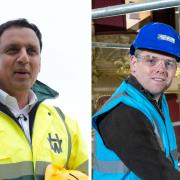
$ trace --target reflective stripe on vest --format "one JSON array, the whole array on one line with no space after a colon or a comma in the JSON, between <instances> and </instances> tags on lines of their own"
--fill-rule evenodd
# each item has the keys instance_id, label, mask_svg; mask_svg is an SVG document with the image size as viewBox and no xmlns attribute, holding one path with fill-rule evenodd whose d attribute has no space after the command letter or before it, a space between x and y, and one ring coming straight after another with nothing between
<instances>
[{"instance_id":1,"label":"reflective stripe on vest","mask_svg":"<svg viewBox=\"0 0 180 180\"><path fill-rule=\"evenodd\" d=\"M19 163L5 164L1 164L0 167L0 179L12 179L29 176L32 176L32 179L34 179L34 173L33 166L33 162L21 162ZM46 168L49 163L50 162L36 162L36 175L44 176L44 173Z\"/></svg>"},{"instance_id":2,"label":"reflective stripe on vest","mask_svg":"<svg viewBox=\"0 0 180 180\"><path fill-rule=\"evenodd\" d=\"M170 158L173 162L176 169L177 167L177 153L176 142L173 128L170 119L167 104L164 96L163 99L163 112L165 116L165 122L168 127L165 127L164 123L161 117L152 104L138 91L133 87L124 81L121 85L102 108L102 109L93 116L93 124L96 129L96 118L106 112L107 112L121 102L127 105L137 109L141 111L147 118L151 123L155 130L159 143L161 147L165 152L167 158ZM111 151L112 152L105 150L107 149L104 145L100 136L100 135L96 136L98 141L96 146L100 146L100 148L95 147L96 149L95 156L94 179L99 180L97 179L105 178L106 176L110 178L108 173L114 174L119 173L114 179L120 180L121 179L125 179L130 180L127 178L134 179L140 179L130 171L127 170L127 168L119 158L119 162L115 157L115 163L113 158L115 153ZM102 156L99 154L105 152ZM109 165L113 165L112 169ZM97 152L101 150L103 152ZM115 171L113 170L115 167Z\"/></svg>"},{"instance_id":3,"label":"reflective stripe on vest","mask_svg":"<svg viewBox=\"0 0 180 180\"><path fill-rule=\"evenodd\" d=\"M83 172L88 175L88 160L86 161L79 166L74 170L77 170Z\"/></svg>"},{"instance_id":4,"label":"reflective stripe on vest","mask_svg":"<svg viewBox=\"0 0 180 180\"><path fill-rule=\"evenodd\" d=\"M64 123L64 125L67 131L68 137L68 148L67 159L66 163L65 168L67 168L70 156L72 147L71 137L66 123L65 121L65 117L63 112L61 111L59 107L55 107L56 110L63 121Z\"/></svg>"},{"instance_id":5,"label":"reflective stripe on vest","mask_svg":"<svg viewBox=\"0 0 180 180\"><path fill-rule=\"evenodd\" d=\"M177 150L172 150L171 152L171 156L176 160L178 160L178 154Z\"/></svg>"},{"instance_id":6,"label":"reflective stripe on vest","mask_svg":"<svg viewBox=\"0 0 180 180\"><path fill-rule=\"evenodd\" d=\"M34 176L33 171L34 173L33 167L33 163L31 162L20 162L20 163L4 164L0 164L0 179L10 179L19 178L21 176L25 176L30 175Z\"/></svg>"},{"instance_id":7,"label":"reflective stripe on vest","mask_svg":"<svg viewBox=\"0 0 180 180\"><path fill-rule=\"evenodd\" d=\"M50 162L37 161L36 164L36 175L43 175L44 177L45 170L48 164L50 164Z\"/></svg>"},{"instance_id":8,"label":"reflective stripe on vest","mask_svg":"<svg viewBox=\"0 0 180 180\"><path fill-rule=\"evenodd\" d=\"M95 159L94 165L94 169L97 171L99 171L109 173L125 173L129 172L129 170L124 164L122 161L104 161Z\"/></svg>"}]
</instances>

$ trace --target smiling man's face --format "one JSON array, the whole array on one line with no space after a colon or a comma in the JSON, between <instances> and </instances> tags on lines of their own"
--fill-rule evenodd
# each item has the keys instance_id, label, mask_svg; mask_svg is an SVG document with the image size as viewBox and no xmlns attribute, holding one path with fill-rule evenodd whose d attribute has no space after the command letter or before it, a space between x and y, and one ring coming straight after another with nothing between
<instances>
[{"instance_id":1,"label":"smiling man's face","mask_svg":"<svg viewBox=\"0 0 180 180\"><path fill-rule=\"evenodd\" d=\"M176 70L177 68L176 59L170 56L149 51L141 50L139 56L135 57L136 56L131 56L131 69L132 73L143 87L156 97L157 97L158 99L162 92L164 92L170 85L174 76L175 76Z\"/></svg>"}]
</instances>

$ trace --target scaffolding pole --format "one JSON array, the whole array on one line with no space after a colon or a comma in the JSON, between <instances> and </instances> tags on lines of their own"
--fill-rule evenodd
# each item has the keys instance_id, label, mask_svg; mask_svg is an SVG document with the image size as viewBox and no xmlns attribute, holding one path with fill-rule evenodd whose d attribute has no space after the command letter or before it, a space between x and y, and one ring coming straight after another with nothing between
<instances>
[{"instance_id":1,"label":"scaffolding pole","mask_svg":"<svg viewBox=\"0 0 180 180\"><path fill-rule=\"evenodd\" d=\"M129 13L144 11L157 10L162 9L175 7L180 6L180 0L153 0L148 1L139 3L132 3L120 5L105 7L106 8L101 8L93 9L92 12L92 19L96 19L108 17L123 15Z\"/></svg>"},{"instance_id":2,"label":"scaffolding pole","mask_svg":"<svg viewBox=\"0 0 180 180\"><path fill-rule=\"evenodd\" d=\"M95 47L102 48L108 48L123 49L129 49L130 48L130 44L125 44L115 43L111 43L97 42L93 42L92 44L92 48L97 48Z\"/></svg>"}]
</instances>

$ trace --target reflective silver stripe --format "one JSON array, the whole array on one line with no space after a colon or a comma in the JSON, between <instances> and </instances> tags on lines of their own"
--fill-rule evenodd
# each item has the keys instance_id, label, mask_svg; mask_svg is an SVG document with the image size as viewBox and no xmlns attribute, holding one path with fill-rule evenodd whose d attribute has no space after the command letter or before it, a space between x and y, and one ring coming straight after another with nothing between
<instances>
[{"instance_id":1,"label":"reflective silver stripe","mask_svg":"<svg viewBox=\"0 0 180 180\"><path fill-rule=\"evenodd\" d=\"M121 92L116 95L107 100L105 104L102 106L104 106L113 101L113 100L118 98L123 95L127 96L128 95L124 92Z\"/></svg>"},{"instance_id":2,"label":"reflective silver stripe","mask_svg":"<svg viewBox=\"0 0 180 180\"><path fill-rule=\"evenodd\" d=\"M85 161L85 162L81 164L81 165L76 168L76 170L78 170L88 175L88 161Z\"/></svg>"},{"instance_id":3,"label":"reflective silver stripe","mask_svg":"<svg viewBox=\"0 0 180 180\"><path fill-rule=\"evenodd\" d=\"M66 129L67 130L68 138L68 154L67 152L68 156L67 154L67 159L66 163L65 168L67 168L70 157L71 151L72 146L70 133L68 129L67 125L65 121L65 117L64 113L59 109L61 108L55 107L56 110L63 121Z\"/></svg>"},{"instance_id":4,"label":"reflective silver stripe","mask_svg":"<svg viewBox=\"0 0 180 180\"><path fill-rule=\"evenodd\" d=\"M50 162L37 161L36 164L36 170L35 174L38 175L44 175L45 173L46 168L49 163L50 165Z\"/></svg>"},{"instance_id":5,"label":"reflective silver stripe","mask_svg":"<svg viewBox=\"0 0 180 180\"><path fill-rule=\"evenodd\" d=\"M163 144L162 139L159 133L158 127L157 127L155 119L153 119L154 131L156 135L157 139L158 142L160 146L162 151L165 151L164 145Z\"/></svg>"},{"instance_id":6,"label":"reflective silver stripe","mask_svg":"<svg viewBox=\"0 0 180 180\"><path fill-rule=\"evenodd\" d=\"M0 179L11 179L18 178L23 176L30 175L34 176L33 163L30 161L26 162L15 163L7 164L0 164Z\"/></svg>"},{"instance_id":7,"label":"reflective silver stripe","mask_svg":"<svg viewBox=\"0 0 180 180\"><path fill-rule=\"evenodd\" d=\"M172 156L174 160L178 160L178 153L176 148L175 150L171 151L171 156Z\"/></svg>"},{"instance_id":8,"label":"reflective silver stripe","mask_svg":"<svg viewBox=\"0 0 180 180\"><path fill-rule=\"evenodd\" d=\"M157 128L156 122L154 119L153 121L155 124L155 133L159 144L162 150L162 151L166 151L163 149L165 149L163 144L162 139L160 136L159 132ZM169 155L168 158L172 163L174 158L174 160L178 160L178 154L177 149L173 150L172 150Z\"/></svg>"},{"instance_id":9,"label":"reflective silver stripe","mask_svg":"<svg viewBox=\"0 0 180 180\"><path fill-rule=\"evenodd\" d=\"M104 161L98 160L96 159L94 163L94 168L96 171L108 173L125 173L129 172L129 169L125 166L123 162L119 160L117 161Z\"/></svg>"},{"instance_id":10,"label":"reflective silver stripe","mask_svg":"<svg viewBox=\"0 0 180 180\"><path fill-rule=\"evenodd\" d=\"M59 115L62 119L64 122L65 120L65 115L64 114L59 107L55 107L55 108Z\"/></svg>"}]
</instances>

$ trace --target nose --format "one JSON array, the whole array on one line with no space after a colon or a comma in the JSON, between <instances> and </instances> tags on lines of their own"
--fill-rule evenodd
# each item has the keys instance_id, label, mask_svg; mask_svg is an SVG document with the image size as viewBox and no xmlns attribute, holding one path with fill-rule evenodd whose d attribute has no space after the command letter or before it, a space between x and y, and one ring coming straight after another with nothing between
<instances>
[{"instance_id":1,"label":"nose","mask_svg":"<svg viewBox=\"0 0 180 180\"><path fill-rule=\"evenodd\" d=\"M164 60L160 60L158 64L156 66L156 72L163 73L165 73L167 70Z\"/></svg>"},{"instance_id":2,"label":"nose","mask_svg":"<svg viewBox=\"0 0 180 180\"><path fill-rule=\"evenodd\" d=\"M29 58L26 48L22 48L19 52L19 54L17 58L17 62L21 64L27 64L29 62Z\"/></svg>"}]
</instances>

